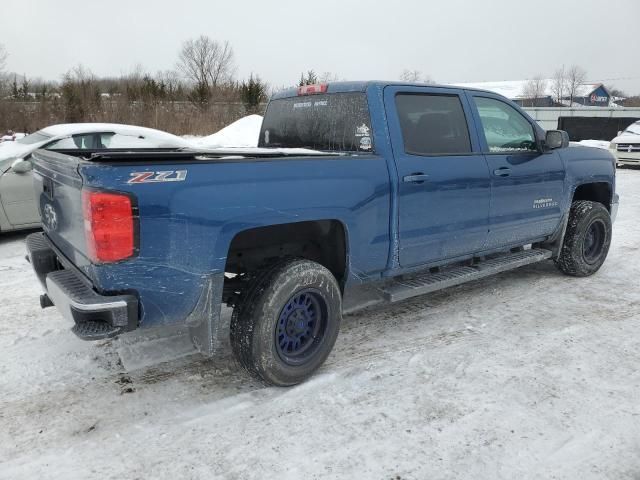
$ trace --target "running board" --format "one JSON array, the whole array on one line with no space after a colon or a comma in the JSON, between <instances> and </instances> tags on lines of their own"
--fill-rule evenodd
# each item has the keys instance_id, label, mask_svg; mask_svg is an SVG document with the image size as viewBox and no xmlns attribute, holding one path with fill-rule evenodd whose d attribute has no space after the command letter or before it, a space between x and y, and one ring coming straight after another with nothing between
<instances>
[{"instance_id":1,"label":"running board","mask_svg":"<svg viewBox=\"0 0 640 480\"><path fill-rule=\"evenodd\" d=\"M386 301L393 302L428 293L480 279L502 272L549 259L552 255L551 250L537 249L530 249L482 261L472 266L466 266L454 267L438 273L423 273L412 276L401 277L392 281L380 289Z\"/></svg>"}]
</instances>

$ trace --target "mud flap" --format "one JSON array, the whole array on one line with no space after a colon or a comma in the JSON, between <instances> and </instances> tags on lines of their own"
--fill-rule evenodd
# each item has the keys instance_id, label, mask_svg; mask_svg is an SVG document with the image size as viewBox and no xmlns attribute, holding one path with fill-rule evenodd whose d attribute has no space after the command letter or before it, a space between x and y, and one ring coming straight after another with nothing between
<instances>
[{"instance_id":1,"label":"mud flap","mask_svg":"<svg viewBox=\"0 0 640 480\"><path fill-rule=\"evenodd\" d=\"M569 212L566 212L563 216L559 227L557 231L546 241L539 244L534 245L534 247L542 248L551 250L552 254L551 258L555 260L558 258L561 252L568 224L569 216Z\"/></svg>"},{"instance_id":2,"label":"mud flap","mask_svg":"<svg viewBox=\"0 0 640 480\"><path fill-rule=\"evenodd\" d=\"M224 273L212 275L208 277L200 297L196 306L185 322L189 330L189 335L194 345L199 352L207 356L212 356L216 351L219 344L218 336L221 323L220 318L221 308L222 292L224 281Z\"/></svg>"}]
</instances>

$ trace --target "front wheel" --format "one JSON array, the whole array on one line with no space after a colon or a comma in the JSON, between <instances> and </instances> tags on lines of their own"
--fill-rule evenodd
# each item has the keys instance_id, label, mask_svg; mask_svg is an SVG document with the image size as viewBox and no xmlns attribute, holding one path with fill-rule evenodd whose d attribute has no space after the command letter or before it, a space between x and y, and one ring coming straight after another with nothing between
<instances>
[{"instance_id":1,"label":"front wheel","mask_svg":"<svg viewBox=\"0 0 640 480\"><path fill-rule=\"evenodd\" d=\"M577 201L572 204L563 245L556 264L563 273L573 276L582 277L591 275L598 271L606 259L610 246L612 231L611 218L608 210L600 203L588 201Z\"/></svg>"},{"instance_id":2,"label":"front wheel","mask_svg":"<svg viewBox=\"0 0 640 480\"><path fill-rule=\"evenodd\" d=\"M325 361L332 349L338 334L341 317L341 294L336 280L329 270L313 261L295 259L285 261L267 268L254 276L240 302L234 310L231 322L231 342L235 357L245 369L255 376L272 385L283 386L295 385L310 377Z\"/></svg>"}]
</instances>

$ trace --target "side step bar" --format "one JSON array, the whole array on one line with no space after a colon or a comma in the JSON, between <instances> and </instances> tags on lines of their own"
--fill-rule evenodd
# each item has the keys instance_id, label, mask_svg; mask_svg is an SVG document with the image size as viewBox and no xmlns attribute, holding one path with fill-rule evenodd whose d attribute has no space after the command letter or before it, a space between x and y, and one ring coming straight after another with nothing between
<instances>
[{"instance_id":1,"label":"side step bar","mask_svg":"<svg viewBox=\"0 0 640 480\"><path fill-rule=\"evenodd\" d=\"M450 268L442 272L434 273L424 273L393 280L380 289L386 301L394 302L421 295L483 278L502 272L549 259L552 255L551 250L537 249L530 249L482 261L472 266L462 266Z\"/></svg>"}]
</instances>

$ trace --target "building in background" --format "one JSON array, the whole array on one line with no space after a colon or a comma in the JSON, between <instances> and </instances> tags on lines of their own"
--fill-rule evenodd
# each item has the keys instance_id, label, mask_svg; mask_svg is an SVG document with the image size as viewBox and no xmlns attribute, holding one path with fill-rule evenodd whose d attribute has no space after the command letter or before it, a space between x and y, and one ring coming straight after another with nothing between
<instances>
[{"instance_id":1,"label":"building in background","mask_svg":"<svg viewBox=\"0 0 640 480\"><path fill-rule=\"evenodd\" d=\"M566 91L560 102L556 101L553 91L553 80L549 79L539 80L539 89L531 88L531 80L500 81L490 82L458 83L453 85L469 88L474 88L491 91L500 94L525 107L555 107L570 106L570 95ZM573 106L605 107L614 106L612 96L604 84L600 83L584 83L579 86L573 99ZM532 90L537 92L532 95Z\"/></svg>"}]
</instances>

